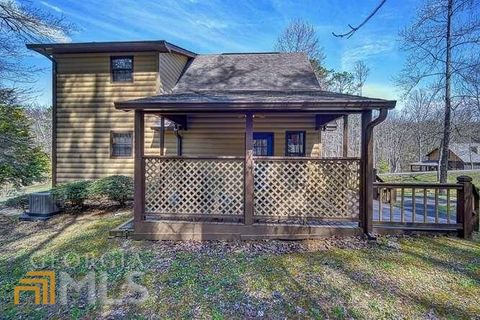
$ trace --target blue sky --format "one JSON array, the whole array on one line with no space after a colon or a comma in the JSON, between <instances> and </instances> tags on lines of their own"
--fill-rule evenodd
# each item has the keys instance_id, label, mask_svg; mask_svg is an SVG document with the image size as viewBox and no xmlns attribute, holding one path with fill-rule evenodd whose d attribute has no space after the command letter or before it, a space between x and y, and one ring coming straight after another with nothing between
<instances>
[{"instance_id":1,"label":"blue sky","mask_svg":"<svg viewBox=\"0 0 480 320\"><path fill-rule=\"evenodd\" d=\"M56 14L63 14L68 21L75 23L77 29L67 41L78 42L128 40L165 40L198 53L273 51L276 38L292 19L298 18L312 23L315 27L327 57L326 63L329 68L349 71L356 60L363 59L372 70L363 91L366 96L394 99L398 98L399 94L393 85L392 78L402 67L404 56L399 49L398 32L411 20L417 5L417 0L389 0L374 18L350 39L334 38L331 33L346 31L348 23L356 25L378 4L379 0L299 0L295 1L265 0L208 0L165 0L151 1L105 0L101 1L85 0L78 1L44 0L33 0L33 5ZM44 68L44 72L39 73L35 87L38 92L37 103L47 105L51 103L50 63L47 59L32 52L27 59L28 63Z\"/></svg>"}]
</instances>

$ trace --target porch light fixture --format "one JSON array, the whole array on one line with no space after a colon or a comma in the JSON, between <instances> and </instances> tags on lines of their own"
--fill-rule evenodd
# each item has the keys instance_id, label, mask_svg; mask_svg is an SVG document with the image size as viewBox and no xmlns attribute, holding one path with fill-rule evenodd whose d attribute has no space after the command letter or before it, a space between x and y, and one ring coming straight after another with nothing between
<instances>
[{"instance_id":1,"label":"porch light fixture","mask_svg":"<svg viewBox=\"0 0 480 320\"><path fill-rule=\"evenodd\" d=\"M172 132L175 128L175 123L172 121L165 118L164 122L164 126L165 130L172 130ZM160 131L161 127L161 120L159 119L155 121L154 125L151 126L151 129L155 131Z\"/></svg>"}]
</instances>

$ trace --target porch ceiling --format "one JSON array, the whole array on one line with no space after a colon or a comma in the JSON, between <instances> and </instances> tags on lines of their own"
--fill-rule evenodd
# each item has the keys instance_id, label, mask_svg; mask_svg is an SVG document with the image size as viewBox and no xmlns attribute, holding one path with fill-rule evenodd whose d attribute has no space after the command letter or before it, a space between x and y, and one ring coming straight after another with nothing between
<instances>
[{"instance_id":1,"label":"porch ceiling","mask_svg":"<svg viewBox=\"0 0 480 320\"><path fill-rule=\"evenodd\" d=\"M310 112L359 112L363 110L379 109L386 108L391 109L395 107L396 101L371 98L353 95L342 94L319 90L299 91L282 91L260 90L251 91L247 90L213 91L202 91L179 92L126 101L116 102L115 107L121 110L139 110L161 112L183 112L187 113L198 112L237 112L249 110L256 111L289 112L301 111Z\"/></svg>"}]
</instances>

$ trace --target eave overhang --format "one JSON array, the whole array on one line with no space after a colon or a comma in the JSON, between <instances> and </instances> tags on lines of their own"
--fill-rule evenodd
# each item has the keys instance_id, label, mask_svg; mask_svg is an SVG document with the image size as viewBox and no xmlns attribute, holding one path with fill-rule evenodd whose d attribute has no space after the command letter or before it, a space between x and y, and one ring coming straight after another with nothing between
<instances>
[{"instance_id":1,"label":"eave overhang","mask_svg":"<svg viewBox=\"0 0 480 320\"><path fill-rule=\"evenodd\" d=\"M210 102L196 103L174 102L163 103L155 102L146 103L131 101L115 102L115 108L119 110L129 111L130 110L141 110L147 112L170 113L194 113L243 112L247 111L268 112L304 112L327 113L355 113L367 110L384 109L393 109L397 101L385 100L384 101L368 102L350 102L346 101L342 102L276 102L272 103L262 102Z\"/></svg>"},{"instance_id":2,"label":"eave overhang","mask_svg":"<svg viewBox=\"0 0 480 320\"><path fill-rule=\"evenodd\" d=\"M190 58L196 57L195 53L172 44L166 41L161 40L159 41L134 41L112 42L98 42L76 43L58 43L36 44L27 44L26 47L43 55L48 56L59 54L95 53L110 53L133 52L164 52L181 54Z\"/></svg>"}]
</instances>

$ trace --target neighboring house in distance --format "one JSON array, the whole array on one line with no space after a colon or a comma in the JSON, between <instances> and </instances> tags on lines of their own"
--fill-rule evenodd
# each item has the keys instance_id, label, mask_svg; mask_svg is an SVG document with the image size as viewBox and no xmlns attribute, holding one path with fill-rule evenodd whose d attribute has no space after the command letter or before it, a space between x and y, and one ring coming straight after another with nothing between
<instances>
[{"instance_id":1,"label":"neighboring house in distance","mask_svg":"<svg viewBox=\"0 0 480 320\"><path fill-rule=\"evenodd\" d=\"M371 233L373 229L373 128L387 118L388 110L395 108L395 101L322 91L308 58L304 53L247 53L197 54L164 41L138 41L58 44L34 44L26 46L53 61L53 184L82 179L93 179L114 174L133 175L135 183L134 210L135 239L204 239L314 238L337 233L346 234ZM336 127L327 124L343 117L343 157L321 158L322 132ZM348 115L361 115L361 155L348 155ZM314 221L307 227L304 221Z\"/></svg>"},{"instance_id":2,"label":"neighboring house in distance","mask_svg":"<svg viewBox=\"0 0 480 320\"><path fill-rule=\"evenodd\" d=\"M480 143L451 143L450 145L448 167L449 170L457 170L480 169ZM419 162L410 163L411 170L412 172L425 171L434 171L438 170L438 166L440 153L439 148L435 148L425 155L425 159L423 161Z\"/></svg>"}]
</instances>

